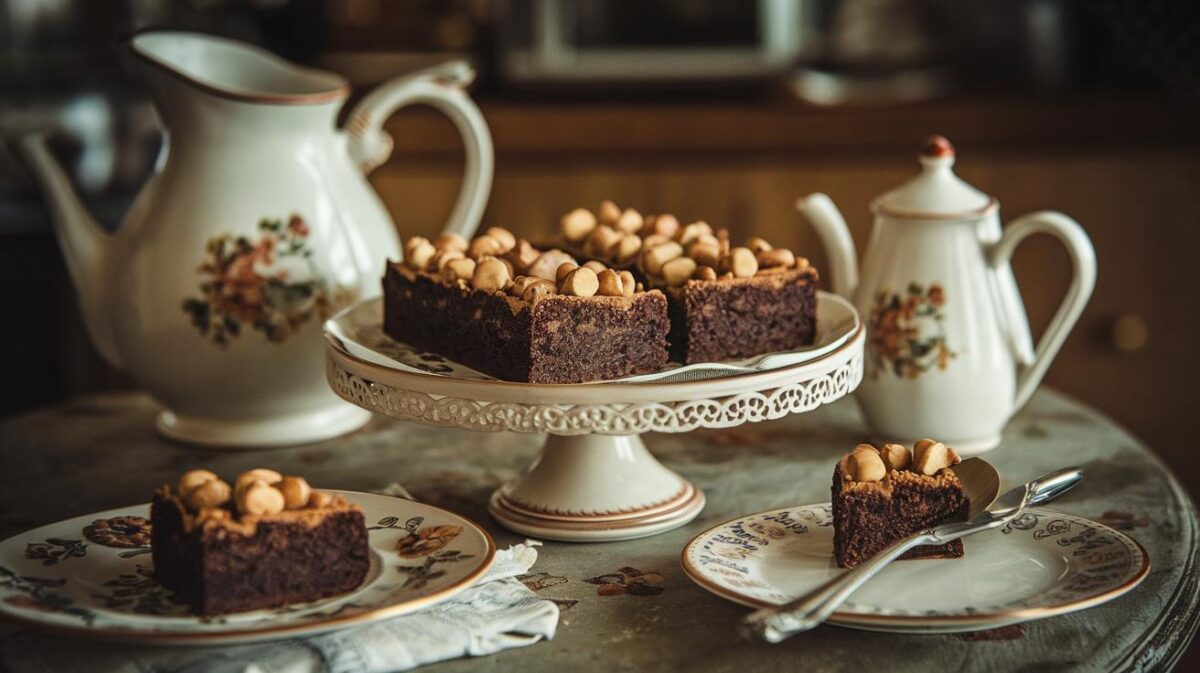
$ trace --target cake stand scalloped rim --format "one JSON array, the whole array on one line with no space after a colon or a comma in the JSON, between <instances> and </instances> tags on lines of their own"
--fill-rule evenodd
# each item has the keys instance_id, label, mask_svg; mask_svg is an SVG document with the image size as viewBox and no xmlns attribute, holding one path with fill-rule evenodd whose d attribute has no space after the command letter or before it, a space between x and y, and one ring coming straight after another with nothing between
<instances>
[{"instance_id":1,"label":"cake stand scalloped rim","mask_svg":"<svg viewBox=\"0 0 1200 673\"><path fill-rule=\"evenodd\" d=\"M646 449L637 434L645 432L685 432L700 428L725 428L809 411L850 394L862 381L865 331L862 326L838 349L815 360L773 370L691 382L607 383L544 385L458 379L394 370L355 358L338 347L336 339L327 339L326 358L327 378L335 393L358 406L390 417L429 425L486 431L543 432L551 436L528 472L501 487L492 497L488 510L500 523L517 532L568 541L626 540L669 530L695 518L704 506L703 494L689 482L663 466Z\"/></svg>"}]
</instances>

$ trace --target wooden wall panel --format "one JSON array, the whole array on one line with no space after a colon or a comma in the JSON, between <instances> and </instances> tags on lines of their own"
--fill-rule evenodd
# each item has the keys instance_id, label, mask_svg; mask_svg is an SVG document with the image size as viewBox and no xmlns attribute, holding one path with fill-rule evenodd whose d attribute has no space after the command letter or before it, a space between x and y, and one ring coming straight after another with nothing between
<instances>
[{"instance_id":1,"label":"wooden wall panel","mask_svg":"<svg viewBox=\"0 0 1200 673\"><path fill-rule=\"evenodd\" d=\"M1133 429L1185 471L1194 470L1187 442L1194 386L1185 374L1200 371L1200 352L1189 342L1198 321L1192 310L1197 285L1192 252L1200 248L1200 158L1188 151L1082 148L1040 151L960 147L960 174L981 189L1000 197L1005 220L1038 209L1059 209L1080 220L1097 246L1100 272L1095 298L1047 377L1050 384L1088 401ZM599 156L563 154L498 156L494 189L484 220L531 235L548 234L561 213L580 205L594 207L603 197L650 212L674 212L682 219L705 219L716 226L728 226L736 235L759 234L808 256L821 270L828 266L814 232L797 215L792 205L798 196L814 191L827 192L843 210L857 241L865 242L870 226L869 199L907 179L915 169L914 160L904 156L871 157L860 152L845 158L744 154L704 158L671 153L623 152ZM451 209L462 165L453 157L425 157L420 160L395 159L372 177L404 235L435 233ZM1036 236L1020 249L1014 263L1036 333L1048 323L1069 281L1068 259L1055 240ZM1149 342L1140 352L1122 353L1112 345L1112 320L1126 314L1139 316L1149 328Z\"/></svg>"}]
</instances>

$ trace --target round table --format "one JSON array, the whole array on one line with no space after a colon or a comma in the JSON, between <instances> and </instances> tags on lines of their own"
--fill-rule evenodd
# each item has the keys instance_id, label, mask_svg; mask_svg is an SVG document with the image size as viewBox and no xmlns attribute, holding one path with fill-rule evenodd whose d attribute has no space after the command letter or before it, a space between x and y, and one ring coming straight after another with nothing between
<instances>
[{"instance_id":1,"label":"round table","mask_svg":"<svg viewBox=\"0 0 1200 673\"><path fill-rule=\"evenodd\" d=\"M731 429L647 437L647 443L658 458L705 490L709 504L695 522L668 533L633 541L583 544L546 542L527 584L563 608L555 640L490 656L486 661L458 660L427 667L431 671L468 671L485 664L489 671L614 670L818 671L1041 670L1140 670L1165 668L1175 663L1189 644L1200 618L1196 509L1176 479L1149 449L1103 416L1057 393L1043 390L1007 428L1002 446L987 455L1009 482L1019 482L1073 463L1085 467L1085 482L1053 507L1091 518L1126 531L1148 549L1152 566L1147 581L1120 600L1074 614L976 634L904 636L825 626L774 646L738 637L737 624L747 610L706 592L686 579L678 561L681 547L698 532L741 514L829 499L829 476L836 458L865 438L861 418L853 401L845 400L804 415ZM155 405L143 395L128 393L84 398L0 421L0 537L65 518L147 500L153 488L196 466L227 475L261 465L306 476L314 485L367 491L398 481L419 499L463 513L486 525L502 547L523 540L488 519L487 502L492 490L524 468L541 443L538 436L432 428L379 418L355 434L323 443L259 453L223 453L177 446L154 434Z\"/></svg>"}]
</instances>

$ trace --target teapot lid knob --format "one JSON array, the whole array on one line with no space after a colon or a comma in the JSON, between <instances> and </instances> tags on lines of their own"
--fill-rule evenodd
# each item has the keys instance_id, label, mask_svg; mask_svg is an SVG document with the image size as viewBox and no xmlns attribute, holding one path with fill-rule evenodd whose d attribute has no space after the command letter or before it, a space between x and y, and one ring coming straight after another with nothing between
<instances>
[{"instance_id":1,"label":"teapot lid knob","mask_svg":"<svg viewBox=\"0 0 1200 673\"><path fill-rule=\"evenodd\" d=\"M933 135L926 139L920 154L920 160L923 165L930 166L952 166L956 157L954 147L948 139L940 135Z\"/></svg>"}]
</instances>

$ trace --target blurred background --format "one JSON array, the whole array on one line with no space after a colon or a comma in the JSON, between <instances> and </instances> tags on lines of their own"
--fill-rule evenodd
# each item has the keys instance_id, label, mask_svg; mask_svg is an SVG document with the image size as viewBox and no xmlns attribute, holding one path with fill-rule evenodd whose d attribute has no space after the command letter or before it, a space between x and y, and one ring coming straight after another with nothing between
<instances>
[{"instance_id":1,"label":"blurred background","mask_svg":"<svg viewBox=\"0 0 1200 673\"><path fill-rule=\"evenodd\" d=\"M1143 1L662 0L0 0L0 128L6 133L49 130L76 183L106 226L114 227L149 173L161 146L159 126L146 94L129 75L113 46L122 34L148 26L196 29L259 43L289 59L339 72L363 91L381 80L453 57L468 58L482 74L472 93L486 115L496 145L496 179L484 221L531 234L550 230L562 212L608 198L646 212L669 212L777 241L826 268L818 240L792 207L797 196L823 190L842 208L860 245L869 235L868 200L911 176L922 139L939 132L956 143L959 175L1001 200L1004 219L1042 208L1060 209L1082 222L1096 245L1101 273L1093 300L1047 377L1047 383L1097 407L1155 447L1196 493L1200 492L1200 459L1189 444L1200 350L1191 341L1196 325L1196 251L1200 249L1200 71L1196 68L1200 31L1191 2ZM0 341L10 356L0 397L0 415L87 393L131 384L101 362L86 337L42 198L10 152L0 148L0 280L11 296ZM432 111L406 109L388 123L397 151L371 178L403 235L435 233L449 214L463 170L460 143L450 122ZM1048 238L1024 245L1013 261L1036 333L1047 325L1071 274L1065 252Z\"/></svg>"}]
</instances>

